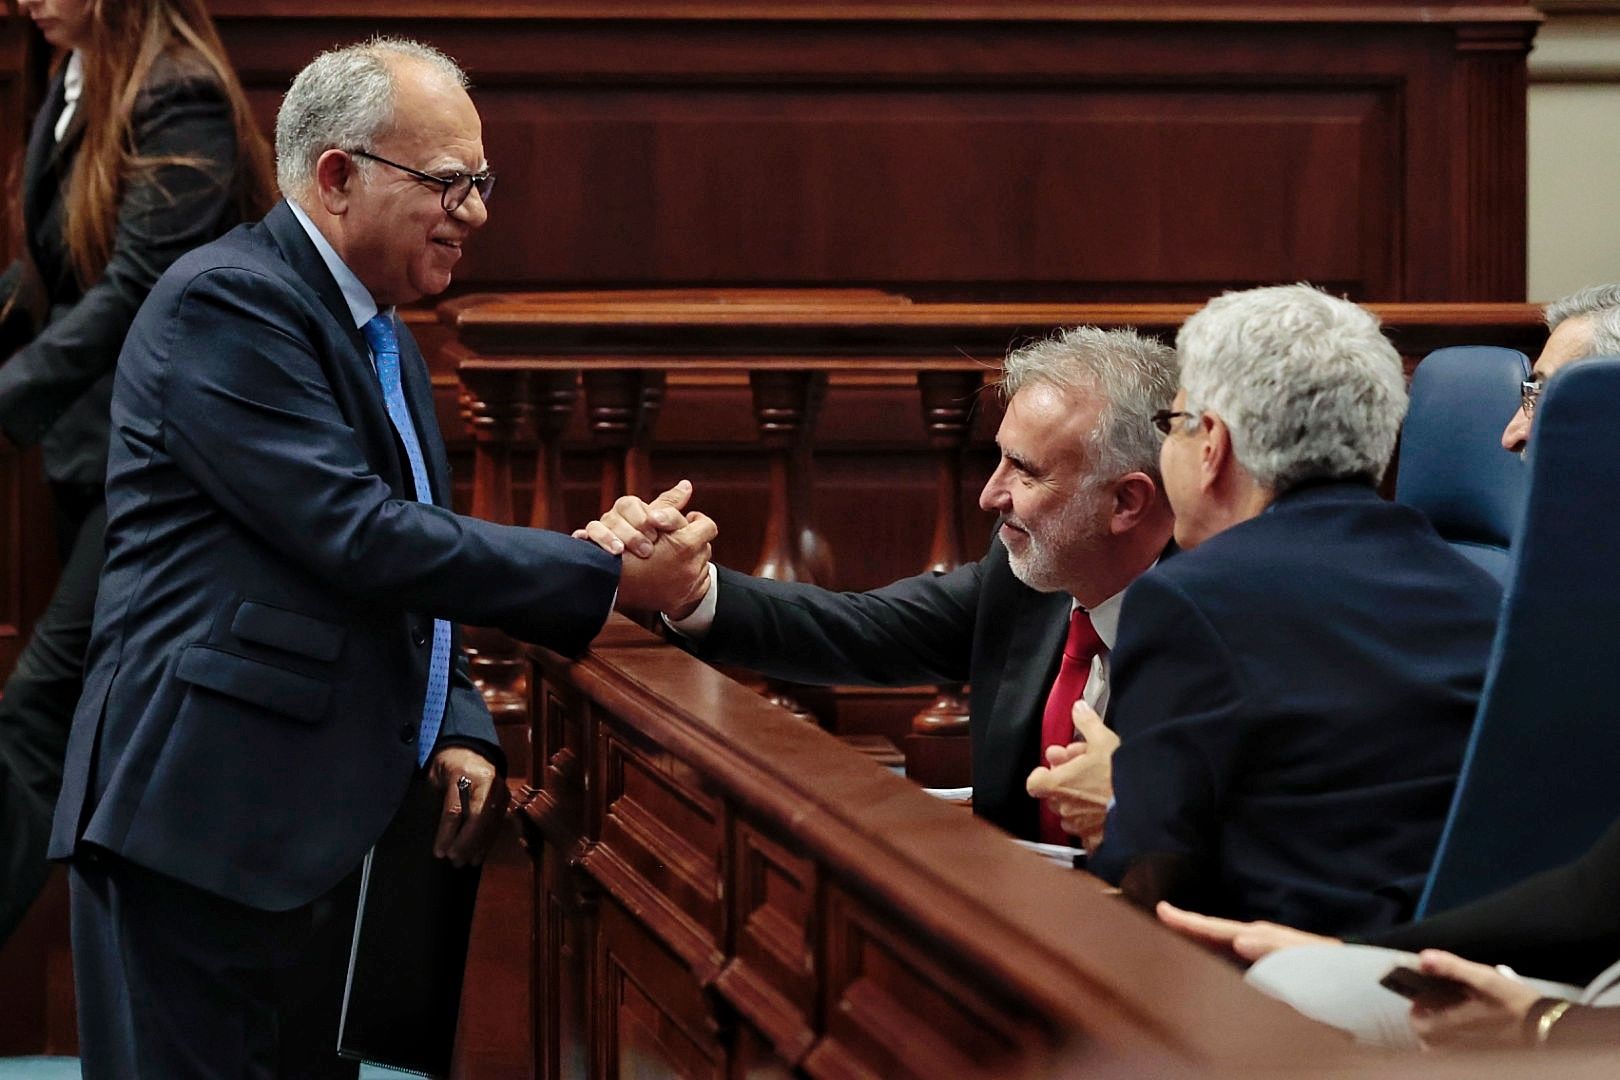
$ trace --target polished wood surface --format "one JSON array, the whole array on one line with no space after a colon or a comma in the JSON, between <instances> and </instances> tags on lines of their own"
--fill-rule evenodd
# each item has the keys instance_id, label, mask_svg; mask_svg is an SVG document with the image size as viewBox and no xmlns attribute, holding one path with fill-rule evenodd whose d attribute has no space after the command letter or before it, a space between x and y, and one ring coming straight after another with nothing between
<instances>
[{"instance_id":1,"label":"polished wood surface","mask_svg":"<svg viewBox=\"0 0 1620 1080\"><path fill-rule=\"evenodd\" d=\"M467 297L441 305L442 360L488 393L523 394L524 381L544 376L549 393L583 382L581 372L657 370L668 374L651 446L649 496L684 475L696 484L695 504L720 522L719 559L742 569L758 563L769 524L770 452L760 437L750 380L765 372L825 372L829 387L816 415L808 509L831 550L836 587L863 590L918 571L940 534L941 433L962 441L957 504L964 556L977 557L992 519L976 507L978 492L994 460L991 440L1001 411L995 394L948 388L949 381L992 379L1007 349L1066 325L1133 326L1169 339L1195 304L932 303L895 295L851 300L839 293L734 290L701 295L493 294ZM1545 335L1538 308L1528 304L1441 304L1373 303L1409 366L1436 347L1467 343L1512 345L1534 355ZM546 499L572 528L608 504L594 482L602 447L589 441L581 410L566 422L554 411L545 467L560 472L565 495L548 488ZM526 480L534 436L527 433L518 445L518 503L533 495ZM939 426L952 404L976 406L962 429ZM947 380L943 396L923 400L917 379Z\"/></svg>"},{"instance_id":2,"label":"polished wood surface","mask_svg":"<svg viewBox=\"0 0 1620 1080\"><path fill-rule=\"evenodd\" d=\"M456 55L474 76L489 156L501 175L494 227L470 248L458 274L463 287L872 286L958 299L1201 299L1223 286L1308 278L1363 299L1516 300L1524 291L1524 61L1539 17L1529 5L1299 2L1090 4L951 0L794 2L520 0L454 7L412 0L217 0L210 6L266 124L292 74L320 49L378 31L422 37Z\"/></svg>"},{"instance_id":3,"label":"polished wood surface","mask_svg":"<svg viewBox=\"0 0 1620 1080\"><path fill-rule=\"evenodd\" d=\"M533 653L542 703L536 722L532 788L521 809L537 859L539 914L534 934L539 1077L566 1076L582 1061L594 1076L730 1076L755 1067L764 1075L965 1077L1017 1075L1073 1040L1113 1054L1155 1054L1185 1066L1321 1064L1347 1051L1342 1040L1243 986L1237 971L1130 909L1084 872L1062 870L1016 846L997 830L929 796L627 621L615 616L588 656L574 663L540 651Z\"/></svg>"}]
</instances>

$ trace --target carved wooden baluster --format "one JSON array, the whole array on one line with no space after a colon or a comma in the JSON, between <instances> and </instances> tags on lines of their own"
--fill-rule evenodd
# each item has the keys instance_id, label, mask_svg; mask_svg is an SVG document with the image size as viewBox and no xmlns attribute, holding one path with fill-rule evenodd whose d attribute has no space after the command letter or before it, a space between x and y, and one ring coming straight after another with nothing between
<instances>
[{"instance_id":1,"label":"carved wooden baluster","mask_svg":"<svg viewBox=\"0 0 1620 1080\"><path fill-rule=\"evenodd\" d=\"M653 427L664 397L665 375L662 370L593 369L585 371L584 382L588 423L593 438L604 450L601 487L601 511L609 508L617 497L632 492L650 500L657 493L650 490L648 455Z\"/></svg>"},{"instance_id":2,"label":"carved wooden baluster","mask_svg":"<svg viewBox=\"0 0 1620 1080\"><path fill-rule=\"evenodd\" d=\"M811 565L805 558L806 537L817 539L811 524L809 449L818 404L825 390L825 372L758 370L749 372L756 422L770 467L765 534L760 558L753 575L774 580L818 583ZM783 682L766 680L766 696L772 702L809 721L815 719L792 696Z\"/></svg>"},{"instance_id":3,"label":"carved wooden baluster","mask_svg":"<svg viewBox=\"0 0 1620 1080\"><path fill-rule=\"evenodd\" d=\"M473 516L501 524L511 524L515 521L512 485L514 444L526 431L533 411L528 399L528 373L488 367L463 367L460 372L462 384L461 415L474 440ZM498 726L512 726L500 734L526 739L529 708L527 670L518 645L505 635L491 628L466 626L462 637L474 683L479 687ZM509 761L525 760L508 752Z\"/></svg>"},{"instance_id":4,"label":"carved wooden baluster","mask_svg":"<svg viewBox=\"0 0 1620 1080\"><path fill-rule=\"evenodd\" d=\"M572 531L563 501L562 458L562 440L579 396L578 371L531 371L528 392L537 440L537 447L533 495L528 523L535 528Z\"/></svg>"},{"instance_id":5,"label":"carved wooden baluster","mask_svg":"<svg viewBox=\"0 0 1620 1080\"><path fill-rule=\"evenodd\" d=\"M813 433L826 395L827 379L823 376L812 380L789 474L791 504L802 508L792 534L800 565L805 568L809 580L828 587L837 579L831 546L816 528L813 518Z\"/></svg>"},{"instance_id":6,"label":"carved wooden baluster","mask_svg":"<svg viewBox=\"0 0 1620 1080\"><path fill-rule=\"evenodd\" d=\"M943 574L963 565L962 510L962 452L969 434L976 393L983 382L979 372L920 371L918 377L925 429L934 456L936 485L935 526L927 570ZM912 718L912 733L906 737L907 774L920 784L931 787L960 787L969 784L968 735L969 703L961 685L941 686L935 700Z\"/></svg>"}]
</instances>

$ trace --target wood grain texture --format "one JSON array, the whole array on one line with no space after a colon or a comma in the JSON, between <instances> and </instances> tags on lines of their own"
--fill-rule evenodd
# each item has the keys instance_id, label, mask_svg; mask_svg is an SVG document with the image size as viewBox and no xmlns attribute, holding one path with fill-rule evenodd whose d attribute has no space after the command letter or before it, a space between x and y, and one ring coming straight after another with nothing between
<instances>
[{"instance_id":1,"label":"wood grain texture","mask_svg":"<svg viewBox=\"0 0 1620 1080\"><path fill-rule=\"evenodd\" d=\"M617 616L585 658L572 663L536 650L536 681L588 700L593 752L618 753L617 744L633 742L685 798L713 807L727 841L720 975L688 951L682 931L636 886L597 862L619 796L612 785L587 785L588 808L565 826L590 853L569 870L603 895L598 916L579 924L596 942L589 978L598 1011L586 1021L601 1076L634 1075L626 1056L661 1075L716 1075L766 1052L777 1071L796 1065L812 1076L1001 1076L1040 1059L1073 1036L1122 1054L1164 1054L1184 1066L1328 1063L1347 1051L1339 1040L1242 986L1236 971L1103 893L1099 881L1030 856L994 829L935 799ZM566 981L555 956L540 952L534 968ZM705 898L687 918L692 925L708 919ZM541 888L556 888L549 861Z\"/></svg>"}]
</instances>

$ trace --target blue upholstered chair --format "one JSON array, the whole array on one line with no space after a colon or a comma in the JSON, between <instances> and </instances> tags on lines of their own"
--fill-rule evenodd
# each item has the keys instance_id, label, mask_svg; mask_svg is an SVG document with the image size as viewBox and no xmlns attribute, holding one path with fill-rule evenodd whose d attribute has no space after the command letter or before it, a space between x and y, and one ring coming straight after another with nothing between
<instances>
[{"instance_id":1,"label":"blue upholstered chair","mask_svg":"<svg viewBox=\"0 0 1620 1080\"><path fill-rule=\"evenodd\" d=\"M1620 358L1574 364L1556 374L1538 405L1528 453L1529 487L1522 524L1514 539L1511 568L1476 725L1468 745L1458 789L1418 914L1433 914L1487 894L1582 854L1620 815L1620 466Z\"/></svg>"},{"instance_id":2,"label":"blue upholstered chair","mask_svg":"<svg viewBox=\"0 0 1620 1080\"><path fill-rule=\"evenodd\" d=\"M1520 401L1520 385L1530 370L1526 356L1515 350L1484 345L1439 349L1420 362L1412 379L1409 411L1402 434L1394 498L1426 513L1438 532L1464 555L1504 581L1509 565L1508 545L1521 517L1527 474L1521 460L1500 448L1500 433Z\"/></svg>"}]
</instances>

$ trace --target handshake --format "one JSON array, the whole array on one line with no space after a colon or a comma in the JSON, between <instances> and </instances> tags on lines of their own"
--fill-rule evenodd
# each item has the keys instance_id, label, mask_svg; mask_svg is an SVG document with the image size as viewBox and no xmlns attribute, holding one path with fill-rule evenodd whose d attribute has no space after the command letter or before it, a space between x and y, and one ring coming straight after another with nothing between
<instances>
[{"instance_id":1,"label":"handshake","mask_svg":"<svg viewBox=\"0 0 1620 1080\"><path fill-rule=\"evenodd\" d=\"M719 531L712 519L700 513L684 511L693 491L689 481L683 480L648 503L630 494L619 498L608 511L571 535L595 543L610 555L624 555L616 607L627 612L659 612L676 621L694 612L710 589L711 543Z\"/></svg>"}]
</instances>

